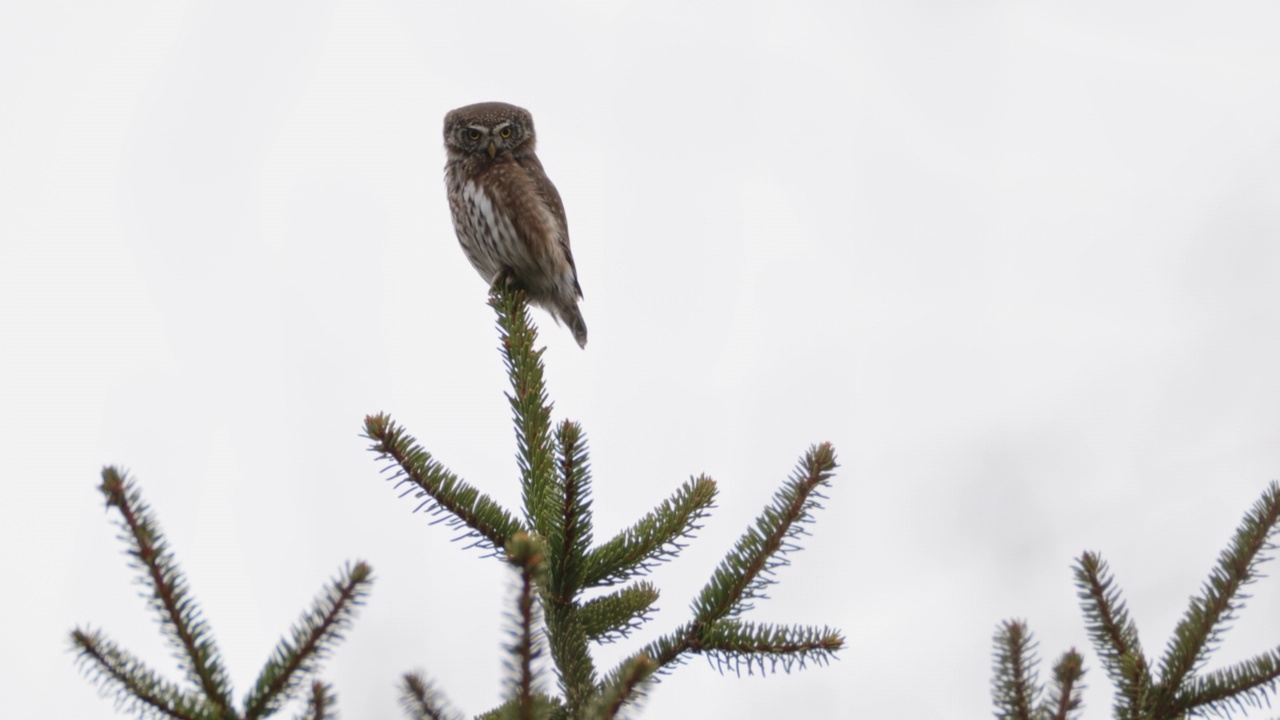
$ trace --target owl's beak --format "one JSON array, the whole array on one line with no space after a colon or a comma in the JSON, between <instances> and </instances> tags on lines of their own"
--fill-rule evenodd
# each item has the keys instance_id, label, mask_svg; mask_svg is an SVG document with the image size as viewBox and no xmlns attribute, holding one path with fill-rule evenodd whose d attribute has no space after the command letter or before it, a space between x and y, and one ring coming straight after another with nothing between
<instances>
[{"instance_id":1,"label":"owl's beak","mask_svg":"<svg viewBox=\"0 0 1280 720\"><path fill-rule=\"evenodd\" d=\"M497 150L495 142L491 141L488 147L488 154L492 160L496 155Z\"/></svg>"}]
</instances>

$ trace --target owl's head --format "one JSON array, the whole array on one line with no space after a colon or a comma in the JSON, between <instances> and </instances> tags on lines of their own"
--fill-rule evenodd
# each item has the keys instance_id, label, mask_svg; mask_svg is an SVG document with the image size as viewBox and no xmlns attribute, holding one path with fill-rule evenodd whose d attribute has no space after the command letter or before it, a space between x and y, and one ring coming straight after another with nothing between
<instances>
[{"instance_id":1,"label":"owl's head","mask_svg":"<svg viewBox=\"0 0 1280 720\"><path fill-rule=\"evenodd\" d=\"M445 146L452 158L459 159L465 156L483 156L492 161L506 154L520 156L534 153L536 140L532 118L527 110L510 104L498 102L487 102L465 106L451 111L445 116L444 127Z\"/></svg>"}]
</instances>

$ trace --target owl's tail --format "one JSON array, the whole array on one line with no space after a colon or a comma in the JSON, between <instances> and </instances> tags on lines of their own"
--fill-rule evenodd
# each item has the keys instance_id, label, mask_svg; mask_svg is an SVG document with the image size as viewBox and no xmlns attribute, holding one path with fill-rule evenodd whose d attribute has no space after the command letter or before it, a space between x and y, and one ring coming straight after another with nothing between
<instances>
[{"instance_id":1,"label":"owl's tail","mask_svg":"<svg viewBox=\"0 0 1280 720\"><path fill-rule=\"evenodd\" d=\"M587 328L583 317L575 302L560 304L556 309L556 315L571 329L577 344L584 349L587 341Z\"/></svg>"}]
</instances>

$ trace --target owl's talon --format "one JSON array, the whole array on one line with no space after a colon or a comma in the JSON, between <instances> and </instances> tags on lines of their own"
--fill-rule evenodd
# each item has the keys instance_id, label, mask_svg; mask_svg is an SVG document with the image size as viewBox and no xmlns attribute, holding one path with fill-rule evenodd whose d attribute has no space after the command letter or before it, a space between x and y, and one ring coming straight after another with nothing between
<instances>
[{"instance_id":1,"label":"owl's talon","mask_svg":"<svg viewBox=\"0 0 1280 720\"><path fill-rule=\"evenodd\" d=\"M502 287L508 289L515 287L516 281L514 276L508 269L503 268L494 275L490 282L490 289L493 290Z\"/></svg>"}]
</instances>

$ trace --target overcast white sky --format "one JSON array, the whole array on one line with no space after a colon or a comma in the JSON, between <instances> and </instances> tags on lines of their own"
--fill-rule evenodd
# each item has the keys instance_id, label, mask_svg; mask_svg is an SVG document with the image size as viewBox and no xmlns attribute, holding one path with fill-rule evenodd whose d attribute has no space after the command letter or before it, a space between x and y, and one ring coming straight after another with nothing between
<instances>
[{"instance_id":1,"label":"overcast white sky","mask_svg":"<svg viewBox=\"0 0 1280 720\"><path fill-rule=\"evenodd\" d=\"M427 2L219 2L7 3L0 7L0 449L5 497L0 704L6 717L115 717L74 667L65 637L75 624L93 624L177 679L95 487L102 464L122 464L140 480L216 633L241 697L280 636L345 560L367 558L379 577L369 603L327 669L347 718L397 718L394 684L402 671L424 667L468 714L492 708L501 689L501 622L514 586L501 566L462 549L383 482L359 432L364 414L389 411L457 473L515 509L519 500L504 377L484 285L456 245L443 193L441 119L451 107L498 99L529 107L538 122L541 158L565 199L592 339L584 352L539 312L556 415L582 421L592 446L598 535L608 537L702 471L720 482L720 506L682 558L656 572L661 611L638 638L602 653L602 665L681 621L706 576L812 442L833 441L843 464L810 539L753 620L839 626L849 642L835 665L768 679L721 677L696 658L654 689L646 717L988 718L992 634L1002 618L1027 618L1039 638L1045 670L1067 646L1088 647L1069 567L1084 549L1100 550L1118 575L1149 652L1157 654L1245 511L1280 472L1280 11L1277 3ZM1261 581L1213 666L1280 645L1280 578ZM1109 717L1112 689L1089 648L1087 718Z\"/></svg>"}]
</instances>

